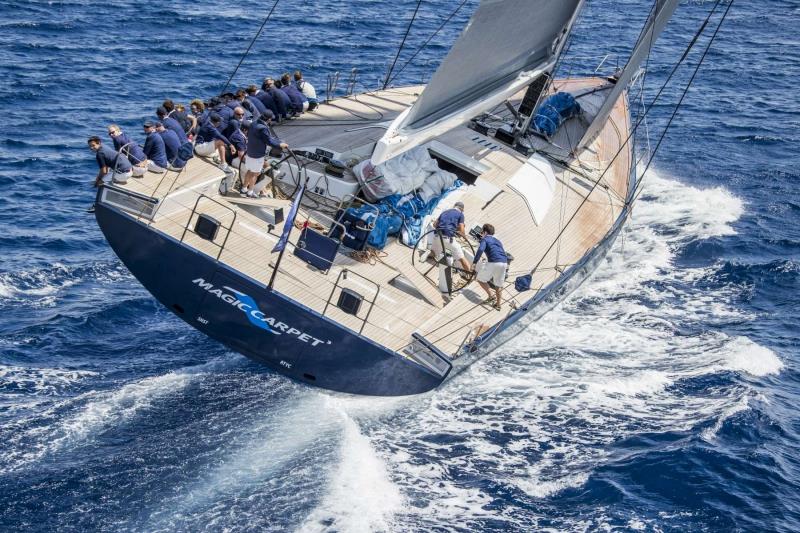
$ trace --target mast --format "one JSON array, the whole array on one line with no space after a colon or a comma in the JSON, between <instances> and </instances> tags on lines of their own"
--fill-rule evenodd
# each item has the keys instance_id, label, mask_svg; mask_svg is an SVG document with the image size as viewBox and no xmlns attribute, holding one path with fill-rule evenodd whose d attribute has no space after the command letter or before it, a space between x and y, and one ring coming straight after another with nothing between
<instances>
[{"instance_id":1,"label":"mast","mask_svg":"<svg viewBox=\"0 0 800 533\"><path fill-rule=\"evenodd\" d=\"M470 120L477 115L500 104L553 68L584 0L481 0L480 4L462 33L416 102L393 121L373 151L372 163L377 164L398 155Z\"/></svg>"},{"instance_id":2,"label":"mast","mask_svg":"<svg viewBox=\"0 0 800 533\"><path fill-rule=\"evenodd\" d=\"M680 0L655 0L656 4L646 23L626 65L606 97L578 145L580 147L588 146L596 137L604 126L615 104L627 87L650 52L652 45L661 33L672 16Z\"/></svg>"}]
</instances>

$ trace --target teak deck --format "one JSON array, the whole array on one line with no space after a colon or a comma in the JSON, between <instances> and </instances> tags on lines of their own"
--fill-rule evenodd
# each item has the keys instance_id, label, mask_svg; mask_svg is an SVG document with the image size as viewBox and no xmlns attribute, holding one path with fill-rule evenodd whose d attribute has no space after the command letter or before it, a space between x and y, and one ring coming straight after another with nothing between
<instances>
[{"instance_id":1,"label":"teak deck","mask_svg":"<svg viewBox=\"0 0 800 533\"><path fill-rule=\"evenodd\" d=\"M567 164L552 163L557 182L551 207L539 225L535 224L522 198L506 184L527 158L502 143L462 126L436 139L490 168L479 177L502 191L489 201L473 186L463 187L445 198L438 209L450 208L457 199L464 202L467 229L488 222L496 226L496 235L513 256L500 312L480 302L486 297L475 281L451 297L442 294L412 266L412 250L391 238L380 259L369 265L340 253L327 275L294 256L292 244L286 249L273 289L386 347L398 351L410 344L416 331L446 354L455 355L465 343L504 319L516 304L529 299L539 289L556 279L566 267L577 262L604 238L622 211L628 191L632 154L626 142L630 126L627 102L624 97L618 101L608 123L594 142L576 158L571 152L587 125L586 118L571 119L558 131L551 145L543 140L535 141L535 149ZM181 173L153 174L130 180L125 187L162 201L150 226L177 239L267 285L278 255L270 252L282 230L282 223L268 233L266 222L245 208L254 205L283 206L286 213L291 201L278 199L246 200L221 196L216 191L223 172L211 162L195 156ZM343 153L373 144L384 134L384 126L415 100L422 86L373 92L337 99L300 118L274 128L280 137L293 148L318 145ZM191 232L198 213L207 213L223 223L213 244ZM352 288L365 297L358 317L344 313L334 304L342 287ZM606 82L601 78L557 80L555 89L580 94ZM530 271L538 264L531 291L519 296L512 285L516 277ZM590 116L602 92L579 100ZM419 293L389 283L400 276ZM302 206L297 219L303 221L310 213ZM301 231L294 229L289 243L296 243ZM549 246L574 215L555 246ZM602 174L601 182L587 195Z\"/></svg>"}]
</instances>

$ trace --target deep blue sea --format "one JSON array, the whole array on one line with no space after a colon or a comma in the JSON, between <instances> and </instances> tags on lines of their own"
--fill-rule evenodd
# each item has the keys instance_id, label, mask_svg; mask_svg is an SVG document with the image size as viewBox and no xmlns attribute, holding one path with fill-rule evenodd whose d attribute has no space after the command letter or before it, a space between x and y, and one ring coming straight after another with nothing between
<instances>
[{"instance_id":1,"label":"deep blue sea","mask_svg":"<svg viewBox=\"0 0 800 533\"><path fill-rule=\"evenodd\" d=\"M120 264L86 209L92 203L95 164L85 140L114 121L135 134L165 96L180 101L210 96L223 85L272 2L83 0L0 2L0 512L1 531L762 531L800 531L800 342L800 155L800 37L800 4L795 0L738 0L645 180L645 190L623 235L596 274L562 305L441 390L418 398L380 399L334 396L280 378L190 328L155 301ZM241 85L299 67L322 93L328 73L358 68L358 90L379 86L416 4L415 0L283 0L234 80ZM600 55L626 53L651 5L647 0L589 0L564 65L564 74L591 74ZM684 1L650 60L645 100L652 96L714 2ZM477 3L472 0L397 78L398 85L428 78ZM398 65L402 64L459 2L425 0ZM690 71L684 69L650 117L651 138L657 137Z\"/></svg>"}]
</instances>

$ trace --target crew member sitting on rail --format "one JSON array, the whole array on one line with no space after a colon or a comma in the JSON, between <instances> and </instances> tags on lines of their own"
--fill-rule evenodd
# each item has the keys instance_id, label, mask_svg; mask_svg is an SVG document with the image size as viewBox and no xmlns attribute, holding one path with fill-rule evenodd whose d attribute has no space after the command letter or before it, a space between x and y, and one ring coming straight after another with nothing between
<instances>
[{"instance_id":1,"label":"crew member sitting on rail","mask_svg":"<svg viewBox=\"0 0 800 533\"><path fill-rule=\"evenodd\" d=\"M234 112L232 108L226 105L226 104L220 97L213 97L208 104L212 113L217 113L220 118L219 130L222 131L227 127L228 123L233 117Z\"/></svg>"},{"instance_id":2,"label":"crew member sitting on rail","mask_svg":"<svg viewBox=\"0 0 800 533\"><path fill-rule=\"evenodd\" d=\"M253 119L256 120L269 108L257 97L258 89L255 85L249 85L245 91L247 95L246 99L250 104L252 112L253 109Z\"/></svg>"},{"instance_id":3,"label":"crew member sitting on rail","mask_svg":"<svg viewBox=\"0 0 800 533\"><path fill-rule=\"evenodd\" d=\"M190 106L191 113L195 120L195 125L190 134L196 137L199 127L208 120L209 114L204 103L201 99L195 99L191 101Z\"/></svg>"},{"instance_id":4,"label":"crew member sitting on rail","mask_svg":"<svg viewBox=\"0 0 800 533\"><path fill-rule=\"evenodd\" d=\"M242 121L246 120L246 111L241 106L237 106L234 110L234 114L232 118L225 129L221 130L221 132L224 136L230 140L231 135L238 129Z\"/></svg>"},{"instance_id":5,"label":"crew member sitting on rail","mask_svg":"<svg viewBox=\"0 0 800 533\"><path fill-rule=\"evenodd\" d=\"M159 121L163 124L165 128L174 132L178 138L179 142L183 143L188 141L187 137L182 125L174 118L168 116L168 111L163 106L159 106L156 111Z\"/></svg>"},{"instance_id":6,"label":"crew member sitting on rail","mask_svg":"<svg viewBox=\"0 0 800 533\"><path fill-rule=\"evenodd\" d=\"M132 166L127 158L109 146L103 146L100 137L93 136L88 139L88 145L90 149L96 153L96 159L99 169L98 173L95 180L95 186L99 186L103 183L111 182L121 184L125 184L132 175Z\"/></svg>"},{"instance_id":7,"label":"crew member sitting on rail","mask_svg":"<svg viewBox=\"0 0 800 533\"><path fill-rule=\"evenodd\" d=\"M226 152L226 162L236 170L240 170L241 163L243 163L247 152L247 134L249 130L249 126L250 122L244 121L240 124L235 120L231 122L236 124L236 128L228 137L230 144Z\"/></svg>"},{"instance_id":8,"label":"crew member sitting on rail","mask_svg":"<svg viewBox=\"0 0 800 533\"><path fill-rule=\"evenodd\" d=\"M294 84L308 100L308 111L313 111L318 105L318 101L315 89L312 84L311 84L304 79L301 71L297 69L294 73Z\"/></svg>"},{"instance_id":9,"label":"crew member sitting on rail","mask_svg":"<svg viewBox=\"0 0 800 533\"><path fill-rule=\"evenodd\" d=\"M495 229L492 225L487 223L482 226L481 241L474 258L473 262L476 267L482 255L486 253L486 261L481 267L476 269L478 283L484 289L488 296L486 303L491 303L495 309L500 310L502 302L502 290L508 265L508 257L500 241L494 237ZM494 293L489 283L494 287Z\"/></svg>"},{"instance_id":10,"label":"crew member sitting on rail","mask_svg":"<svg viewBox=\"0 0 800 533\"><path fill-rule=\"evenodd\" d=\"M163 140L168 163L168 170L177 171L181 170L186 165L186 161L180 159L178 154L182 143L178 138L177 134L172 130L166 129L163 123L159 121L156 124L156 130Z\"/></svg>"},{"instance_id":11,"label":"crew member sitting on rail","mask_svg":"<svg viewBox=\"0 0 800 533\"><path fill-rule=\"evenodd\" d=\"M225 147L231 143L220 131L219 128L222 122L220 116L216 113L211 113L209 120L201 124L196 138L195 153L202 157L211 157L216 153L223 167L222 168L228 175L234 171L228 167L225 158Z\"/></svg>"},{"instance_id":12,"label":"crew member sitting on rail","mask_svg":"<svg viewBox=\"0 0 800 533\"><path fill-rule=\"evenodd\" d=\"M454 203L454 207L441 213L438 218L435 224L436 231L433 237L432 253L438 262L443 254L442 244L452 255L454 259L459 261L464 272L467 273L472 271L471 265L466 259L459 243L456 239L457 234L465 237L464 212L464 205L461 201Z\"/></svg>"},{"instance_id":13,"label":"crew member sitting on rail","mask_svg":"<svg viewBox=\"0 0 800 533\"><path fill-rule=\"evenodd\" d=\"M263 169L267 151L267 146L288 150L288 145L280 140L273 134L269 124L274 117L271 112L262 115L259 120L251 125L248 135L247 142L247 152L245 160L246 173L241 192L243 196L247 196L253 198L257 197L257 193L253 191L256 179Z\"/></svg>"},{"instance_id":14,"label":"crew member sitting on rail","mask_svg":"<svg viewBox=\"0 0 800 533\"><path fill-rule=\"evenodd\" d=\"M144 131L147 136L144 145L143 150L148 159L147 169L152 172L157 173L164 173L168 166L168 162L164 142L160 135L156 132L154 123L150 121L146 121L143 125Z\"/></svg>"},{"instance_id":15,"label":"crew member sitting on rail","mask_svg":"<svg viewBox=\"0 0 800 533\"><path fill-rule=\"evenodd\" d=\"M133 141L115 124L108 125L108 134L112 139L115 149L127 157L132 166L132 173L133 177L141 178L147 170L147 158L139 144Z\"/></svg>"},{"instance_id":16,"label":"crew member sitting on rail","mask_svg":"<svg viewBox=\"0 0 800 533\"><path fill-rule=\"evenodd\" d=\"M291 83L291 77L289 73L284 73L281 78L281 90L289 96L293 110L298 114L302 113L308 109L309 105L308 99L306 97L296 86Z\"/></svg>"},{"instance_id":17,"label":"crew member sitting on rail","mask_svg":"<svg viewBox=\"0 0 800 533\"><path fill-rule=\"evenodd\" d=\"M188 113L183 105L174 103L171 99L165 99L162 105L167 111L167 116L175 119L181 126L185 134L188 135L196 126L196 120L194 116Z\"/></svg>"},{"instance_id":18,"label":"crew member sitting on rail","mask_svg":"<svg viewBox=\"0 0 800 533\"><path fill-rule=\"evenodd\" d=\"M269 88L266 78L260 90L256 92L256 97L261 101L263 105L275 115L277 121L280 121L281 114L279 111L277 103L272 94L273 88Z\"/></svg>"},{"instance_id":19,"label":"crew member sitting on rail","mask_svg":"<svg viewBox=\"0 0 800 533\"><path fill-rule=\"evenodd\" d=\"M275 103L275 106L278 112L275 118L279 121L289 118L291 111L291 101L288 95L279 89L275 81L271 78L266 78L262 87L264 91L270 94Z\"/></svg>"}]
</instances>

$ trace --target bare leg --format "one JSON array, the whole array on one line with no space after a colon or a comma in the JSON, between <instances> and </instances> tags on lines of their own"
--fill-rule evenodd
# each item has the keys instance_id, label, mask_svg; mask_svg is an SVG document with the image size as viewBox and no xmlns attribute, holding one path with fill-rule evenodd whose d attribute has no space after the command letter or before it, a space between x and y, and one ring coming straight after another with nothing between
<instances>
[{"instance_id":1,"label":"bare leg","mask_svg":"<svg viewBox=\"0 0 800 533\"><path fill-rule=\"evenodd\" d=\"M472 269L470 263L466 258L462 257L460 260L460 265L461 263L462 268L465 272L465 274L470 273Z\"/></svg>"},{"instance_id":2,"label":"bare leg","mask_svg":"<svg viewBox=\"0 0 800 533\"><path fill-rule=\"evenodd\" d=\"M245 176L244 183L244 187L250 190L255 184L258 173L247 170Z\"/></svg>"},{"instance_id":3,"label":"bare leg","mask_svg":"<svg viewBox=\"0 0 800 533\"><path fill-rule=\"evenodd\" d=\"M221 141L216 139L215 144L220 161L223 166L226 166L225 149L225 144Z\"/></svg>"},{"instance_id":4,"label":"bare leg","mask_svg":"<svg viewBox=\"0 0 800 533\"><path fill-rule=\"evenodd\" d=\"M502 305L502 287L498 287L495 289L496 295L496 301L498 305Z\"/></svg>"},{"instance_id":5,"label":"bare leg","mask_svg":"<svg viewBox=\"0 0 800 533\"><path fill-rule=\"evenodd\" d=\"M494 298L494 294L492 292L491 288L488 284L488 283L482 281L478 281L478 282L481 287L486 293L488 298Z\"/></svg>"}]
</instances>

